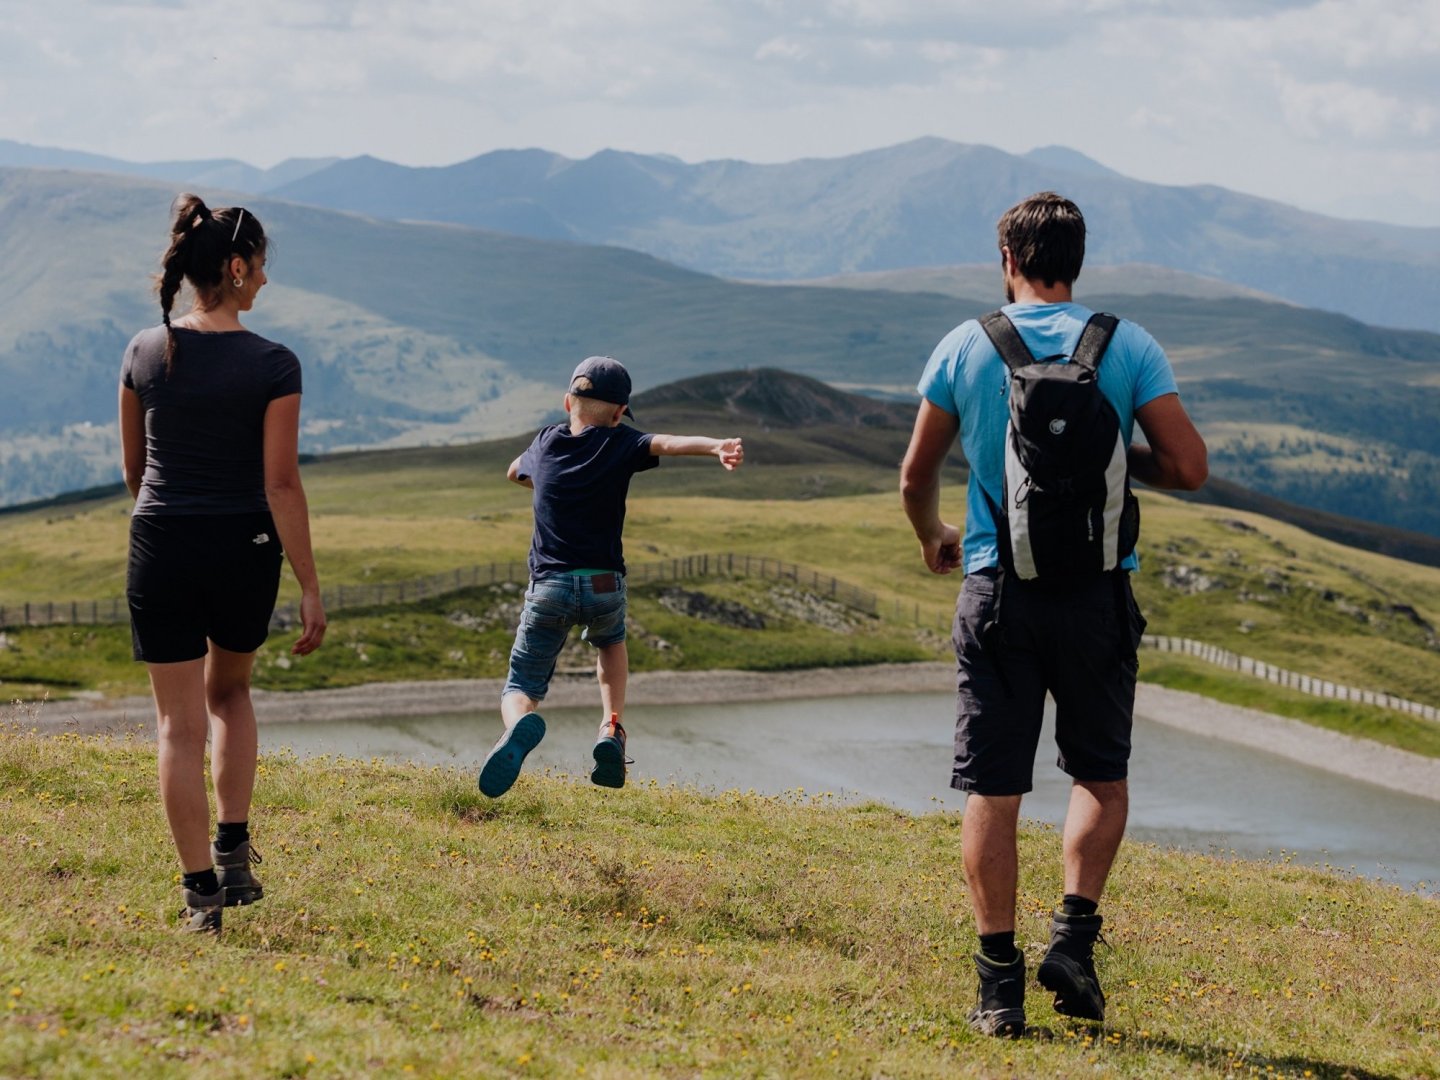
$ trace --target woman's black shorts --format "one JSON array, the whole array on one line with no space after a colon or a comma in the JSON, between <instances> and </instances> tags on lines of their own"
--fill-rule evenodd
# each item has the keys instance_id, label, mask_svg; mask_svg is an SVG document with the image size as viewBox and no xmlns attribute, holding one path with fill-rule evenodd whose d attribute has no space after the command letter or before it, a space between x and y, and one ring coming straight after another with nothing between
<instances>
[{"instance_id":1,"label":"woman's black shorts","mask_svg":"<svg viewBox=\"0 0 1440 1080\"><path fill-rule=\"evenodd\" d=\"M266 640L278 590L282 551L271 514L264 512L227 515L140 515L132 517L127 575L127 597L130 610L134 658L150 663L184 662L202 657L208 653L207 640L226 650L242 653L254 652Z\"/></svg>"}]
</instances>

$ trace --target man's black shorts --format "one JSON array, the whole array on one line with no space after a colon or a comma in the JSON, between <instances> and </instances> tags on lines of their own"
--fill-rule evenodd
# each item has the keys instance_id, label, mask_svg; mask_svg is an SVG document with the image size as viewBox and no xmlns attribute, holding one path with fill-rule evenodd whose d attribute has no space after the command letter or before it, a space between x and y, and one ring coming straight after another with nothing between
<instances>
[{"instance_id":1,"label":"man's black shorts","mask_svg":"<svg viewBox=\"0 0 1440 1080\"><path fill-rule=\"evenodd\" d=\"M1056 738L1059 749L1058 766L1077 780L1121 781L1127 776L1137 668L1136 649L1146 624L1133 598L1127 574L1108 574L1055 588L1005 575L1002 591L1000 630L983 641L982 631L996 616L997 571L985 570L966 575L957 602L952 638L957 658L957 717L952 788L984 795L1015 795L1030 792L1047 690L1057 703Z\"/></svg>"},{"instance_id":2,"label":"man's black shorts","mask_svg":"<svg viewBox=\"0 0 1440 1080\"><path fill-rule=\"evenodd\" d=\"M207 639L225 650L243 653L253 652L266 640L278 590L282 550L270 513L245 513L230 515L139 515L132 517L127 575L127 597L130 609L134 659L152 663L171 663L198 659L208 653Z\"/></svg>"}]
</instances>

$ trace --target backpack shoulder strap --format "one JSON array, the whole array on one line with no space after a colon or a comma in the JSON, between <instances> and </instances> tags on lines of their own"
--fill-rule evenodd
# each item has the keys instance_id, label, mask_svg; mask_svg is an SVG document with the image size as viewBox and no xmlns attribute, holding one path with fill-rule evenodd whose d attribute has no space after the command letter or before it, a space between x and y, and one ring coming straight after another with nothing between
<instances>
[{"instance_id":1,"label":"backpack shoulder strap","mask_svg":"<svg viewBox=\"0 0 1440 1080\"><path fill-rule=\"evenodd\" d=\"M1118 325L1118 317L1108 313L1094 313L1085 326L1070 361L1079 364L1093 371L1097 370Z\"/></svg>"},{"instance_id":2,"label":"backpack shoulder strap","mask_svg":"<svg viewBox=\"0 0 1440 1080\"><path fill-rule=\"evenodd\" d=\"M1035 358L1020 336L1010 319L1001 311L997 310L980 317L978 321L989 339L1011 372L1035 363Z\"/></svg>"}]
</instances>

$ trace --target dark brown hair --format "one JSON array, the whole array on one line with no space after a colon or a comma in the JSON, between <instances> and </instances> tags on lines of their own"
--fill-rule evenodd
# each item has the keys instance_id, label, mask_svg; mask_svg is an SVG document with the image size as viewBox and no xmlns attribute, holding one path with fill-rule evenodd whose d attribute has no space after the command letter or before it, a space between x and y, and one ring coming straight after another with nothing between
<instances>
[{"instance_id":1,"label":"dark brown hair","mask_svg":"<svg viewBox=\"0 0 1440 1080\"><path fill-rule=\"evenodd\" d=\"M1083 216L1075 203L1055 193L1046 191L1031 196L1007 210L997 225L999 245L1010 250L1019 273L1028 280L1042 280L1048 288L1059 282L1070 286L1079 275L1084 258L1086 229Z\"/></svg>"},{"instance_id":2,"label":"dark brown hair","mask_svg":"<svg viewBox=\"0 0 1440 1080\"><path fill-rule=\"evenodd\" d=\"M223 287L229 259L236 254L247 262L265 253L267 242L263 227L249 211L239 207L227 207L212 212L198 196L183 192L174 202L170 244L162 259L162 272L157 278L157 288L168 337L165 356L167 375L171 372L178 343L171 325L171 310L182 283L187 280L196 291L204 308L214 306Z\"/></svg>"}]
</instances>

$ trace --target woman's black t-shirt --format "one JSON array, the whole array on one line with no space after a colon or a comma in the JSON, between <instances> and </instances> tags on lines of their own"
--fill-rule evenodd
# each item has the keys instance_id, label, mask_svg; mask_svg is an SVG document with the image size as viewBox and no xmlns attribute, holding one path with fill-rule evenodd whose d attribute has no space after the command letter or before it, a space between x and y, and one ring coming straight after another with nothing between
<instances>
[{"instance_id":1,"label":"woman's black t-shirt","mask_svg":"<svg viewBox=\"0 0 1440 1080\"><path fill-rule=\"evenodd\" d=\"M270 401L302 391L300 362L291 350L248 331L209 333L176 328L178 346L170 375L165 374L166 329L162 325L138 333L125 350L120 382L138 395L145 409L146 463L134 515L232 514L268 511L264 485L263 420Z\"/></svg>"}]
</instances>

